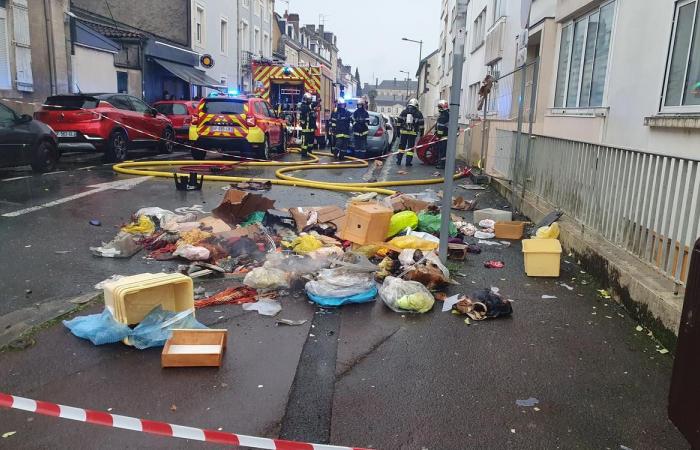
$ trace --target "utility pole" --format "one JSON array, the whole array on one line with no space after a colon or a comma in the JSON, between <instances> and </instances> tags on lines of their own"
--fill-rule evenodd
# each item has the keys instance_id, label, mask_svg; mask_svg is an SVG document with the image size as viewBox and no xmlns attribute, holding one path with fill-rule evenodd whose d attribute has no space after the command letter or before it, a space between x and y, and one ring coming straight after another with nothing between
<instances>
[{"instance_id":1,"label":"utility pole","mask_svg":"<svg viewBox=\"0 0 700 450\"><path fill-rule=\"evenodd\" d=\"M456 48L453 54L453 67L450 100L450 112L446 162L444 177L444 185L441 212L441 221L439 255L441 260L445 263L447 262L450 218L451 214L456 158L457 130L459 115L462 73L463 69L466 32L466 21L468 0L457 0L455 24L458 30L456 42Z\"/></svg>"}]
</instances>

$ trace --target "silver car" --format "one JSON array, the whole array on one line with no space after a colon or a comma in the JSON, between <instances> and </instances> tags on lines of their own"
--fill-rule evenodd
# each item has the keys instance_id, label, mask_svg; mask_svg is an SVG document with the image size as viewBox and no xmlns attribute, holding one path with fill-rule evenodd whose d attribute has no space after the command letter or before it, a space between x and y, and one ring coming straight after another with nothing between
<instances>
[{"instance_id":1,"label":"silver car","mask_svg":"<svg viewBox=\"0 0 700 450\"><path fill-rule=\"evenodd\" d=\"M382 155L388 151L389 151L391 143L389 134L387 133L385 120L380 113L369 111L369 129L367 143L367 156L375 156Z\"/></svg>"}]
</instances>

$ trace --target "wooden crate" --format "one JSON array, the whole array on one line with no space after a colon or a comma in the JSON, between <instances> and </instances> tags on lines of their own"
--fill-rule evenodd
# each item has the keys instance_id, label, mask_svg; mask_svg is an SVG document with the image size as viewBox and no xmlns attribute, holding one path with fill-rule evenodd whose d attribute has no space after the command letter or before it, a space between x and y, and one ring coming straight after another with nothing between
<instances>
[{"instance_id":1,"label":"wooden crate","mask_svg":"<svg viewBox=\"0 0 700 450\"><path fill-rule=\"evenodd\" d=\"M501 239L522 239L524 233L524 229L527 222L517 221L507 221L503 222L496 222L494 229L495 237Z\"/></svg>"},{"instance_id":2,"label":"wooden crate","mask_svg":"<svg viewBox=\"0 0 700 450\"><path fill-rule=\"evenodd\" d=\"M351 242L363 245L368 243L377 242L383 242L387 237L390 219L394 213L392 209L380 205L375 203L358 203L349 205L347 211L345 225L341 232L340 237Z\"/></svg>"},{"instance_id":3,"label":"wooden crate","mask_svg":"<svg viewBox=\"0 0 700 450\"><path fill-rule=\"evenodd\" d=\"M223 354L225 350L227 338L227 330L223 329L173 329L172 334L164 346L161 357L161 367L220 367L222 362Z\"/></svg>"}]
</instances>

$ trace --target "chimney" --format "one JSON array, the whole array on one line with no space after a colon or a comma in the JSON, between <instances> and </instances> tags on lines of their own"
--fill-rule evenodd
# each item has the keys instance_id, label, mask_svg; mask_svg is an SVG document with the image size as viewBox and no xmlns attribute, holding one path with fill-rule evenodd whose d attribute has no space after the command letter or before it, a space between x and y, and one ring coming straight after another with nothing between
<instances>
[{"instance_id":1,"label":"chimney","mask_svg":"<svg viewBox=\"0 0 700 450\"><path fill-rule=\"evenodd\" d=\"M320 34L322 38L324 34L324 24L319 24L318 28L319 32L319 34Z\"/></svg>"}]
</instances>

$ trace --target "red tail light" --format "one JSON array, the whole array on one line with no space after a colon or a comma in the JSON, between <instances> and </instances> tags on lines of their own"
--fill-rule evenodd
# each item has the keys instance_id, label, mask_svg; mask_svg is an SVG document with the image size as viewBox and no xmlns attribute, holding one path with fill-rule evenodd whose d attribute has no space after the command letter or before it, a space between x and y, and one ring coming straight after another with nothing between
<instances>
[{"instance_id":1,"label":"red tail light","mask_svg":"<svg viewBox=\"0 0 700 450\"><path fill-rule=\"evenodd\" d=\"M191 125L197 125L199 122L199 117L194 115L190 117L190 121ZM187 119L184 120L187 122Z\"/></svg>"},{"instance_id":2,"label":"red tail light","mask_svg":"<svg viewBox=\"0 0 700 450\"><path fill-rule=\"evenodd\" d=\"M384 132L384 130L380 125L374 135L375 137L379 137L383 136Z\"/></svg>"},{"instance_id":3,"label":"red tail light","mask_svg":"<svg viewBox=\"0 0 700 450\"><path fill-rule=\"evenodd\" d=\"M256 125L256 121L255 117L251 116L248 116L246 119L246 125L249 127L255 127Z\"/></svg>"}]
</instances>

